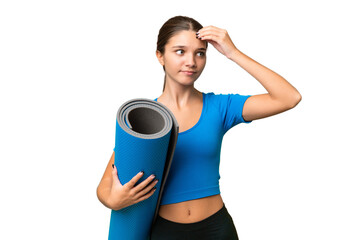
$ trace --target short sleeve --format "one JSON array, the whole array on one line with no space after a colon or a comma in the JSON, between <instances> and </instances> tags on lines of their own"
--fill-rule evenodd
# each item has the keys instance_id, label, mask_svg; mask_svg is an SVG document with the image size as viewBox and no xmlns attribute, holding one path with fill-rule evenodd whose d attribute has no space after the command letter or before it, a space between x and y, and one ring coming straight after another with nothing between
<instances>
[{"instance_id":1,"label":"short sleeve","mask_svg":"<svg viewBox=\"0 0 360 240\"><path fill-rule=\"evenodd\" d=\"M243 111L243 107L246 101L251 95L230 94L224 95L220 94L222 103L221 102L222 110L223 122L224 132L226 132L233 127L240 123L249 123L253 121L245 121L242 115Z\"/></svg>"}]
</instances>

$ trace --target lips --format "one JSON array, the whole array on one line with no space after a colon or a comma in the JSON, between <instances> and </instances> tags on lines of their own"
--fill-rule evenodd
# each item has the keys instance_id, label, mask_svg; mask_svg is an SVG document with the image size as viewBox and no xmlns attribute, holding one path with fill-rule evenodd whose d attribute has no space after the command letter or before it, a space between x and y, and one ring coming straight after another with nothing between
<instances>
[{"instance_id":1,"label":"lips","mask_svg":"<svg viewBox=\"0 0 360 240\"><path fill-rule=\"evenodd\" d=\"M183 73L190 76L191 75L193 75L197 72L193 71L180 71Z\"/></svg>"}]
</instances>

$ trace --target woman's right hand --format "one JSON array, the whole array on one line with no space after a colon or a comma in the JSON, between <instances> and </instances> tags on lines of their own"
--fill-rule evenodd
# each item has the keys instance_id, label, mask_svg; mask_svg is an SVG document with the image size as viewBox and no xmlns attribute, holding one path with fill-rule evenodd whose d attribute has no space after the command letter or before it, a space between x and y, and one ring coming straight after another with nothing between
<instances>
[{"instance_id":1,"label":"woman's right hand","mask_svg":"<svg viewBox=\"0 0 360 240\"><path fill-rule=\"evenodd\" d=\"M156 189L154 188L158 181L153 174L149 177L140 183L136 187L135 185L145 173L140 172L136 175L127 183L123 185L121 184L117 174L117 170L115 165L113 165L112 174L112 184L110 192L108 199L109 206L114 210L118 210L137 203L141 201L145 200L152 196Z\"/></svg>"}]
</instances>

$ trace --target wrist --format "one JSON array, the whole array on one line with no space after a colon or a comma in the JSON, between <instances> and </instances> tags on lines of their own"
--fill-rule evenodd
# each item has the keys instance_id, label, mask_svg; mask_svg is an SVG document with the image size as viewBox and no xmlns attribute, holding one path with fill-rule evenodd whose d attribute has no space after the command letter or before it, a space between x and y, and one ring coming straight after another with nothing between
<instances>
[{"instance_id":1,"label":"wrist","mask_svg":"<svg viewBox=\"0 0 360 240\"><path fill-rule=\"evenodd\" d=\"M110 193L109 193L104 200L103 204L108 208L112 210L119 210L123 207L119 206L119 202L114 199L111 195Z\"/></svg>"},{"instance_id":2,"label":"wrist","mask_svg":"<svg viewBox=\"0 0 360 240\"><path fill-rule=\"evenodd\" d=\"M231 50L231 53L227 55L227 58L235 62L236 62L236 60L240 57L241 57L242 54L241 51L236 48L236 50L235 48L232 52Z\"/></svg>"}]
</instances>

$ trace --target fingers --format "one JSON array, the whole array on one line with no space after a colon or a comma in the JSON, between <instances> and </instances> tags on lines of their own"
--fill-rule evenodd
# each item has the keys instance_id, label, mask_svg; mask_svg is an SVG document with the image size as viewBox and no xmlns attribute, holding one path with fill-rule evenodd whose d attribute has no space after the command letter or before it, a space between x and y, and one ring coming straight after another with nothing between
<instances>
[{"instance_id":1,"label":"fingers","mask_svg":"<svg viewBox=\"0 0 360 240\"><path fill-rule=\"evenodd\" d=\"M219 34L221 33L211 32L202 32L204 33L199 33L198 37L200 40L207 41L213 41L217 42L221 43L220 42L225 40L226 38L226 36L224 35Z\"/></svg>"},{"instance_id":2,"label":"fingers","mask_svg":"<svg viewBox=\"0 0 360 240\"><path fill-rule=\"evenodd\" d=\"M148 193L137 199L135 203L137 203L145 200L152 196L155 192L156 190L156 188L153 188L153 189L148 192Z\"/></svg>"},{"instance_id":3,"label":"fingers","mask_svg":"<svg viewBox=\"0 0 360 240\"><path fill-rule=\"evenodd\" d=\"M122 185L121 184L117 174L117 169L115 165L114 164L112 165L113 167L112 171L113 183L118 184Z\"/></svg>"},{"instance_id":4,"label":"fingers","mask_svg":"<svg viewBox=\"0 0 360 240\"><path fill-rule=\"evenodd\" d=\"M129 182L124 185L125 186L129 188L130 189L134 187L134 186L140 179L144 174L144 172L140 171L142 172L140 172L132 178Z\"/></svg>"},{"instance_id":5,"label":"fingers","mask_svg":"<svg viewBox=\"0 0 360 240\"><path fill-rule=\"evenodd\" d=\"M140 183L135 187L134 188L135 183L139 181L139 179L143 176L142 172L138 174L128 183L124 185L128 188L129 192L132 196L132 199L134 199L134 203L137 203L146 199L150 197L156 190L155 186L158 182L157 178L156 180L154 174L150 176Z\"/></svg>"},{"instance_id":6,"label":"fingers","mask_svg":"<svg viewBox=\"0 0 360 240\"><path fill-rule=\"evenodd\" d=\"M236 47L232 41L228 33L225 29L221 29L213 26L208 26L201 29L197 32L197 38L198 38L204 41L207 41L213 45L218 51L230 59L233 54L233 53L237 51Z\"/></svg>"},{"instance_id":7,"label":"fingers","mask_svg":"<svg viewBox=\"0 0 360 240\"><path fill-rule=\"evenodd\" d=\"M155 179L155 175L152 175L150 176L135 187L134 190L135 192L139 192L140 191L148 185L152 181Z\"/></svg>"},{"instance_id":8,"label":"fingers","mask_svg":"<svg viewBox=\"0 0 360 240\"><path fill-rule=\"evenodd\" d=\"M217 39L226 38L227 34L227 32L225 29L221 29L213 26L208 26L199 30L197 36L198 34L198 38L199 38L202 40L215 40Z\"/></svg>"},{"instance_id":9,"label":"fingers","mask_svg":"<svg viewBox=\"0 0 360 240\"><path fill-rule=\"evenodd\" d=\"M137 194L136 192L135 198L139 198L145 195L149 192L153 190L155 189L153 189L158 182L157 178L156 180L150 183L145 185L145 183L141 189L139 188L135 190L138 190ZM147 180L142 181L142 185L145 181L147 182L148 178Z\"/></svg>"}]
</instances>

